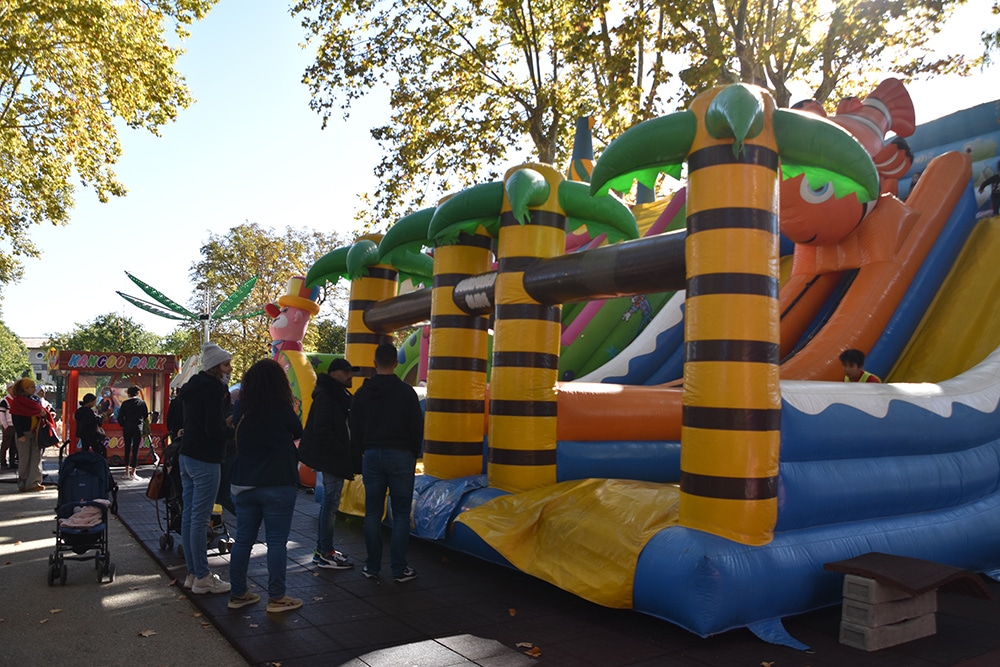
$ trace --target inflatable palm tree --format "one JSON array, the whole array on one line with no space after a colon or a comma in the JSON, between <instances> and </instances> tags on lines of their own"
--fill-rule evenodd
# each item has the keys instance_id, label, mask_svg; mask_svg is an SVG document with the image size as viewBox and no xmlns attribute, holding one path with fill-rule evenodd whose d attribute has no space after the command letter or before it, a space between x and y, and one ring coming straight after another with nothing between
<instances>
[{"instance_id":1,"label":"inflatable palm tree","mask_svg":"<svg viewBox=\"0 0 1000 667\"><path fill-rule=\"evenodd\" d=\"M175 302L161 292L132 275L126 272L127 277L140 288L143 292L156 301L156 304L123 293L118 290L117 294L133 305L147 312L169 319L193 322L202 322L203 330L203 343L209 342L209 329L211 321L238 320L248 319L263 314L265 310L261 309L239 314L232 314L249 295L258 280L258 276L254 276L242 284L227 297L211 312L196 313Z\"/></svg>"}]
</instances>

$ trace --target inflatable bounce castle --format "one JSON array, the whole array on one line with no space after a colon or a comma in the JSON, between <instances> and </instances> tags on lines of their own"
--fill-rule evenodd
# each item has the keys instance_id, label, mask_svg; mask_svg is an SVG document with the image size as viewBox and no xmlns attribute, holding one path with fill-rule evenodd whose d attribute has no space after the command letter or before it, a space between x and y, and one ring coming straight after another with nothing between
<instances>
[{"instance_id":1,"label":"inflatable bounce castle","mask_svg":"<svg viewBox=\"0 0 1000 667\"><path fill-rule=\"evenodd\" d=\"M502 181L474 186L320 259L307 274L302 290L346 278L351 284L346 356L370 375L375 345L400 328L427 321L403 352L412 381L426 384L424 457L414 497L413 534L534 575L594 602L657 616L704 636L743 626L770 641L801 647L782 627L781 618L840 602L841 577L822 566L873 551L920 558L994 575L1000 566L1000 318L992 304L1000 282L993 258L1000 252L1000 219L983 214L979 186L995 164L1000 101L915 129L912 103L902 83L889 79L863 100L847 99L829 116L814 102L780 110L765 90L737 83L698 95L688 110L641 123L614 140L593 165L586 142L578 139L570 181L549 164L524 164L509 170ZM651 190L662 173L687 180L670 198L629 207L608 191L629 192L636 180ZM845 384L837 355L848 347L870 352L867 368L889 380L885 384ZM424 287L399 295L404 278Z\"/></svg>"}]
</instances>

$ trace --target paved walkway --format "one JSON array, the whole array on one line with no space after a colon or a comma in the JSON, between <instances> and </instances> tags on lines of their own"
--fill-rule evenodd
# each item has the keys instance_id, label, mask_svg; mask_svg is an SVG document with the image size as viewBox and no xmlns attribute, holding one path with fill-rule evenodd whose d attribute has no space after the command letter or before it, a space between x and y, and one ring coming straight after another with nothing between
<instances>
[{"instance_id":1,"label":"paved walkway","mask_svg":"<svg viewBox=\"0 0 1000 667\"><path fill-rule=\"evenodd\" d=\"M303 609L283 614L267 614L262 604L230 612L226 596L184 596L169 582L184 574L183 560L175 551L160 550L155 503L144 498L145 482L125 483L119 496L121 522L112 522L112 553L119 573L115 583L98 586L87 564L72 564L66 588L45 586L45 560L52 547L50 509L55 493L17 494L12 484L0 484L0 562L5 562L0 580L2 636L26 637L13 655L3 647L4 658L67 660L69 664L134 665L139 654L144 665L348 665L357 667L481 665L491 667L582 665L837 667L933 666L992 667L1000 663L1000 603L942 594L936 635L872 654L838 644L839 607L785 620L789 633L812 647L811 653L765 644L744 629L702 639L664 621L633 612L601 608L523 574L419 540L411 540L410 561L421 576L405 584L367 581L358 570L336 571L316 569L310 564L318 508L309 493L300 493L289 544L288 593L304 599ZM359 518L339 519L336 544L357 562L364 552ZM254 548L250 575L258 594L265 588L264 546ZM226 579L228 556L212 555L209 564ZM14 545L10 539L24 530L32 546ZM38 646L50 646L55 635L60 647L38 654ZM139 636L141 629L153 629L157 634L147 638ZM995 598L1000 599L1000 585L990 583ZM107 610L96 621L91 610ZM9 612L12 599L18 612Z\"/></svg>"},{"instance_id":2,"label":"paved walkway","mask_svg":"<svg viewBox=\"0 0 1000 667\"><path fill-rule=\"evenodd\" d=\"M55 487L39 493L17 493L14 471L0 471L0 665L76 665L90 667L181 666L203 665L232 666L248 664L238 651L223 638L199 609L173 583L159 563L151 557L119 520L112 518L109 527L109 553L118 573L113 583L98 584L93 561L67 563L67 584L47 586L48 557L55 549ZM131 503L142 482L131 483L137 490L124 486L121 497ZM45 460L45 471L55 473L58 461L54 457Z\"/></svg>"}]
</instances>

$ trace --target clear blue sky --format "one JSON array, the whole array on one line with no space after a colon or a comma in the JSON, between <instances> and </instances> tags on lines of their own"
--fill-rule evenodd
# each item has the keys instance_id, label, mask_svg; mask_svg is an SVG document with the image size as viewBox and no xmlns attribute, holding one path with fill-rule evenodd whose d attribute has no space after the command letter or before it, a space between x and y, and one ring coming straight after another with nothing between
<instances>
[{"instance_id":1,"label":"clear blue sky","mask_svg":"<svg viewBox=\"0 0 1000 667\"><path fill-rule=\"evenodd\" d=\"M366 101L345 124L337 117L322 131L320 117L308 108L309 93L300 80L311 54L299 47L303 31L281 1L222 0L205 20L194 25L179 64L197 101L157 138L145 132L123 131L121 138L124 153L116 171L131 193L102 205L88 190L78 189L76 207L69 227L35 227L30 235L44 251L42 259L27 261L24 281L4 289L3 320L23 338L67 332L101 314L118 311L163 336L176 322L144 313L121 299L115 291L144 296L125 276L126 270L185 305L191 293L189 270L210 233L221 234L246 221L277 229L289 226L348 232L355 227L353 218L360 193L374 189L373 169L381 155L367 129L389 117L384 94ZM999 97L1000 67L965 79L939 80L910 86L919 123ZM978 33L1000 22L989 14L990 0L970 0L947 30L946 40L973 55L980 51Z\"/></svg>"}]
</instances>

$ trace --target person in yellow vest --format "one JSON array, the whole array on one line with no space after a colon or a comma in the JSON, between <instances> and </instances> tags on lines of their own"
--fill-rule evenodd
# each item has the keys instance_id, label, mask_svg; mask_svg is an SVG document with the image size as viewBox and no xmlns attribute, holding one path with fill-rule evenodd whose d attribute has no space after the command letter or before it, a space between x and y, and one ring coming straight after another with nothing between
<instances>
[{"instance_id":1,"label":"person in yellow vest","mask_svg":"<svg viewBox=\"0 0 1000 667\"><path fill-rule=\"evenodd\" d=\"M845 375L844 382L881 383L881 378L864 370L865 355L862 351L855 349L847 349L840 354L839 359L842 363Z\"/></svg>"}]
</instances>

